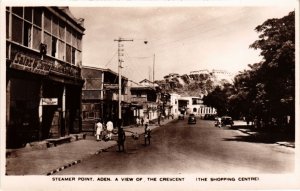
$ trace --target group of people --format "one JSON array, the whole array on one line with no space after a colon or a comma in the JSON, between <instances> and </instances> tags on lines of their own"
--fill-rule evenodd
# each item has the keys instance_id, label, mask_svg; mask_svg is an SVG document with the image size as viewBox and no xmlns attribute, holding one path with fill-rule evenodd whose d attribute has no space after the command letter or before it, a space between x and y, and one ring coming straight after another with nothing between
<instances>
[{"instance_id":1,"label":"group of people","mask_svg":"<svg viewBox=\"0 0 300 191\"><path fill-rule=\"evenodd\" d=\"M100 118L96 123L95 126L95 134L97 142L102 140L107 141L112 139L112 131L114 130L114 126L112 121L110 119L105 125L105 122L104 124ZM151 131L151 130L149 127L149 119L147 118L142 118L141 121L138 117L137 119L137 125L138 127L141 123L142 126L145 126L144 139L145 137L145 145L150 145ZM117 124L118 130L118 141L117 139L119 151L125 151L124 147L124 143L126 138L125 132L121 126L121 124Z\"/></svg>"},{"instance_id":2,"label":"group of people","mask_svg":"<svg viewBox=\"0 0 300 191\"><path fill-rule=\"evenodd\" d=\"M104 125L101 119L100 119L96 122L95 127L95 131L96 139L97 141L101 141L102 139L108 141L106 140L111 140L112 138L112 132L114 128L113 123L111 120L107 120L109 121Z\"/></svg>"}]
</instances>

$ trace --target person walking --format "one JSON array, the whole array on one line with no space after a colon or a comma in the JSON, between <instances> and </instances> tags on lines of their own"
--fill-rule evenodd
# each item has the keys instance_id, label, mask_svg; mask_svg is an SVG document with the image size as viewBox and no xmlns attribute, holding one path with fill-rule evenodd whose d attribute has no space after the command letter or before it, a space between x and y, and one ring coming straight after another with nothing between
<instances>
[{"instance_id":1,"label":"person walking","mask_svg":"<svg viewBox=\"0 0 300 191\"><path fill-rule=\"evenodd\" d=\"M101 122L101 119L99 119L95 125L96 135L96 139L97 141L101 141L101 137L103 129L103 126Z\"/></svg>"},{"instance_id":2,"label":"person walking","mask_svg":"<svg viewBox=\"0 0 300 191\"><path fill-rule=\"evenodd\" d=\"M141 125L144 126L144 118L142 116L141 121Z\"/></svg>"},{"instance_id":3,"label":"person walking","mask_svg":"<svg viewBox=\"0 0 300 191\"><path fill-rule=\"evenodd\" d=\"M108 120L107 124L106 125L107 130L108 134L108 139L111 140L112 138L113 124L111 120Z\"/></svg>"},{"instance_id":4,"label":"person walking","mask_svg":"<svg viewBox=\"0 0 300 191\"><path fill-rule=\"evenodd\" d=\"M136 125L138 128L140 124L140 120L139 117L136 117Z\"/></svg>"},{"instance_id":5,"label":"person walking","mask_svg":"<svg viewBox=\"0 0 300 191\"><path fill-rule=\"evenodd\" d=\"M151 131L148 125L146 127L145 125L145 130L144 134L145 140L145 146L150 145Z\"/></svg>"},{"instance_id":6,"label":"person walking","mask_svg":"<svg viewBox=\"0 0 300 191\"><path fill-rule=\"evenodd\" d=\"M147 117L145 120L145 130L144 135L145 143L145 147L147 145L147 141L150 146L150 139L151 137L150 133L151 131L149 127L149 120Z\"/></svg>"},{"instance_id":7,"label":"person walking","mask_svg":"<svg viewBox=\"0 0 300 191\"><path fill-rule=\"evenodd\" d=\"M126 137L125 133L122 127L119 127L118 132L118 142L117 140L118 144L118 148L119 150L117 151L121 152L121 151L125 152L124 144Z\"/></svg>"}]
</instances>

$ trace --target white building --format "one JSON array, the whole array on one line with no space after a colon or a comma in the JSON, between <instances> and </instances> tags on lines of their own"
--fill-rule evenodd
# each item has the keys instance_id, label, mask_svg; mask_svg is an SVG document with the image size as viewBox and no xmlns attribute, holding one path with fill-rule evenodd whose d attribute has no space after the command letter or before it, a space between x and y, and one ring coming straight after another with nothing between
<instances>
[{"instance_id":1,"label":"white building","mask_svg":"<svg viewBox=\"0 0 300 191\"><path fill-rule=\"evenodd\" d=\"M180 109L184 108L186 112L184 113L186 114L188 114L192 113L198 116L203 117L204 117L205 114L215 114L217 113L215 108L209 107L208 108L205 104L204 106L202 99L199 97L180 97L178 100L178 109Z\"/></svg>"},{"instance_id":2,"label":"white building","mask_svg":"<svg viewBox=\"0 0 300 191\"><path fill-rule=\"evenodd\" d=\"M177 117L179 113L178 106L178 100L180 97L180 95L175 93L171 93L170 96L170 103L171 107L170 114L174 116L175 117Z\"/></svg>"}]
</instances>

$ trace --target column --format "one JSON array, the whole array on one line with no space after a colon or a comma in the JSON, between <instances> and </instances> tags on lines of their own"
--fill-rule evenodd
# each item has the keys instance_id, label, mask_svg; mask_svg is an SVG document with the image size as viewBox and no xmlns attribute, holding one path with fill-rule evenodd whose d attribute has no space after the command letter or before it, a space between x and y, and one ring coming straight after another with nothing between
<instances>
[{"instance_id":1,"label":"column","mask_svg":"<svg viewBox=\"0 0 300 191\"><path fill-rule=\"evenodd\" d=\"M39 140L42 140L43 134L42 129L43 129L42 125L43 113L43 107L42 103L43 93L43 82L41 82L39 96L40 100L38 110L39 126Z\"/></svg>"}]
</instances>

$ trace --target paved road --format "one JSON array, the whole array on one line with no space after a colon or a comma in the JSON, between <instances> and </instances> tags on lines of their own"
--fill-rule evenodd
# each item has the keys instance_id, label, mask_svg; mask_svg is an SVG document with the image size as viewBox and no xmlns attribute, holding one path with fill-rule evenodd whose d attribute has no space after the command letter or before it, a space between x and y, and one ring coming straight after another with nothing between
<instances>
[{"instance_id":1,"label":"paved road","mask_svg":"<svg viewBox=\"0 0 300 191\"><path fill-rule=\"evenodd\" d=\"M174 121L165 126L157 128L152 134L151 146L144 146L142 137L138 140L134 140L128 136L126 143L126 153L118 153L116 147L110 148L106 152L95 155L79 164L62 171L56 174L74 175L83 174L85 175L90 174L94 175L99 174L113 175L128 174L174 174L231 173L286 173L293 172L294 168L294 149L279 146L275 144L268 144L255 142L251 141L247 135L237 130L233 130L226 127L221 129L214 126L212 121L198 120L196 125L188 125L186 119L183 121Z\"/></svg>"}]
</instances>

